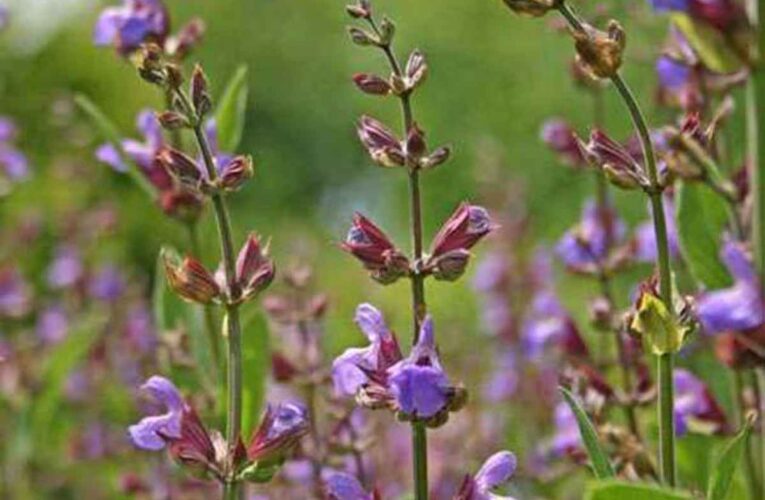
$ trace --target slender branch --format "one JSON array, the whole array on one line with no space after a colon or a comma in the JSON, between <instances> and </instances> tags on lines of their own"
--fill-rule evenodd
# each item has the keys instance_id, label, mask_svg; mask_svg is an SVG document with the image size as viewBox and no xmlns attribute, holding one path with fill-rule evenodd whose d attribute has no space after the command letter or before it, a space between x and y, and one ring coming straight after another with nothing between
<instances>
[{"instance_id":1,"label":"slender branch","mask_svg":"<svg viewBox=\"0 0 765 500\"><path fill-rule=\"evenodd\" d=\"M671 315L674 310L672 296L672 283L666 220L662 199L662 187L660 183L651 136L645 119L637 101L618 71L610 78L627 107L641 143L647 173L651 188L648 193L650 199L657 244L657 264L659 275L661 298ZM674 356L671 352L658 356L659 396L659 407L660 451L659 458L662 481L670 486L676 486L676 474L674 438L674 397L673 376ZM561 1L557 8L573 30L585 34L584 26L572 9L565 1Z\"/></svg>"}]
</instances>

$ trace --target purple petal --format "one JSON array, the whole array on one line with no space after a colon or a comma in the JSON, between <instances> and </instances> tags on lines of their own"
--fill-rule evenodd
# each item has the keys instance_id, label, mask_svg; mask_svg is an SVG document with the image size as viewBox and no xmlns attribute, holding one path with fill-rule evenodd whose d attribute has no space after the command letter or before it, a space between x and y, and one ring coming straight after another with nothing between
<instances>
[{"instance_id":1,"label":"purple petal","mask_svg":"<svg viewBox=\"0 0 765 500\"><path fill-rule=\"evenodd\" d=\"M690 6L690 0L649 0L655 10L660 11L668 11L672 10L677 11L688 11Z\"/></svg>"},{"instance_id":2,"label":"purple petal","mask_svg":"<svg viewBox=\"0 0 765 500\"><path fill-rule=\"evenodd\" d=\"M389 331L381 312L369 303L363 303L357 307L354 320L358 326L371 342L378 342L382 339L388 336Z\"/></svg>"},{"instance_id":3,"label":"purple petal","mask_svg":"<svg viewBox=\"0 0 765 500\"><path fill-rule=\"evenodd\" d=\"M428 418L434 415L444 408L447 401L446 396L449 385L448 380L442 370L432 366L420 366L409 364L404 361L402 366L394 365L389 371L389 382L391 391L402 412L409 414L415 414L419 417Z\"/></svg>"},{"instance_id":4,"label":"purple petal","mask_svg":"<svg viewBox=\"0 0 765 500\"><path fill-rule=\"evenodd\" d=\"M176 386L169 379L159 376L152 376L141 386L141 390L148 392L158 401L167 407L170 412L174 412L181 413L185 405L182 397Z\"/></svg>"},{"instance_id":5,"label":"purple petal","mask_svg":"<svg viewBox=\"0 0 765 500\"><path fill-rule=\"evenodd\" d=\"M69 327L69 321L66 313L61 305L53 305L45 309L40 315L36 324L36 332L37 336L43 343L50 344L58 343L66 337Z\"/></svg>"},{"instance_id":6,"label":"purple petal","mask_svg":"<svg viewBox=\"0 0 765 500\"><path fill-rule=\"evenodd\" d=\"M688 84L691 76L691 68L676 60L667 56L660 56L656 63L656 69L659 79L660 85L670 90L680 90Z\"/></svg>"},{"instance_id":7,"label":"purple petal","mask_svg":"<svg viewBox=\"0 0 765 500\"><path fill-rule=\"evenodd\" d=\"M116 147L109 143L107 143L100 146L96 149L95 155L98 160L108 165L116 171L122 173L127 172L128 167L123 160Z\"/></svg>"},{"instance_id":8,"label":"purple petal","mask_svg":"<svg viewBox=\"0 0 765 500\"><path fill-rule=\"evenodd\" d=\"M721 254L722 259L724 263L736 280L743 281L755 285L758 281L757 275L751 261L741 245L730 240L727 240L724 245Z\"/></svg>"},{"instance_id":9,"label":"purple petal","mask_svg":"<svg viewBox=\"0 0 765 500\"><path fill-rule=\"evenodd\" d=\"M68 245L61 245L57 250L53 261L47 271L47 281L50 286L56 288L66 288L71 286L78 282L82 276L83 272L83 267L79 252L74 246Z\"/></svg>"},{"instance_id":10,"label":"purple petal","mask_svg":"<svg viewBox=\"0 0 765 500\"><path fill-rule=\"evenodd\" d=\"M508 451L502 451L491 456L484 464L474 478L479 489L486 492L497 487L508 481L515 471L517 464L517 460L514 454Z\"/></svg>"},{"instance_id":11,"label":"purple petal","mask_svg":"<svg viewBox=\"0 0 765 500\"><path fill-rule=\"evenodd\" d=\"M697 314L706 332L712 334L730 330L739 331L757 327L765 321L765 314L759 290L748 283L739 282L730 288L706 293L697 301Z\"/></svg>"},{"instance_id":12,"label":"purple petal","mask_svg":"<svg viewBox=\"0 0 765 500\"><path fill-rule=\"evenodd\" d=\"M365 374L359 367L368 365L367 361L371 356L374 348L370 346L365 348L350 348L334 360L332 367L332 376L334 388L337 394L345 396L351 396L355 395L359 387L368 381L368 377Z\"/></svg>"},{"instance_id":13,"label":"purple petal","mask_svg":"<svg viewBox=\"0 0 765 500\"><path fill-rule=\"evenodd\" d=\"M164 145L164 141L162 133L162 128L153 111L145 109L138 114L136 126L138 130L144 137L147 148L156 151Z\"/></svg>"},{"instance_id":14,"label":"purple petal","mask_svg":"<svg viewBox=\"0 0 765 500\"><path fill-rule=\"evenodd\" d=\"M363 488L360 482L356 477L344 472L332 471L324 475L325 492L331 500L366 500L372 498Z\"/></svg>"},{"instance_id":15,"label":"purple petal","mask_svg":"<svg viewBox=\"0 0 765 500\"><path fill-rule=\"evenodd\" d=\"M16 181L22 180L28 177L29 173L29 168L28 161L25 155L16 149L9 147L0 145L0 163L9 179Z\"/></svg>"},{"instance_id":16,"label":"purple petal","mask_svg":"<svg viewBox=\"0 0 765 500\"><path fill-rule=\"evenodd\" d=\"M157 451L164 448L165 443L160 434L176 437L180 436L180 416L170 413L164 415L145 417L136 424L129 426L128 430L133 443L139 448L152 451Z\"/></svg>"},{"instance_id":17,"label":"purple petal","mask_svg":"<svg viewBox=\"0 0 765 500\"><path fill-rule=\"evenodd\" d=\"M100 46L110 45L115 39L119 30L119 26L124 18L125 12L124 8L115 7L104 9L99 17L94 27L93 34L93 41L95 45Z\"/></svg>"}]
</instances>

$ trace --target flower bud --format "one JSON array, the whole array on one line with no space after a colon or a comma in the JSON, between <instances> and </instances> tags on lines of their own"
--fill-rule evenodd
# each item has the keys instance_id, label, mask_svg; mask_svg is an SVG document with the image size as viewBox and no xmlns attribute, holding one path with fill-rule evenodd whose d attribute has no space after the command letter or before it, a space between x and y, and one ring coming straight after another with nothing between
<instances>
[{"instance_id":1,"label":"flower bud","mask_svg":"<svg viewBox=\"0 0 765 500\"><path fill-rule=\"evenodd\" d=\"M197 221L202 212L203 200L199 193L183 189L164 190L160 193L159 204L164 213L178 220L185 222Z\"/></svg>"},{"instance_id":2,"label":"flower bud","mask_svg":"<svg viewBox=\"0 0 765 500\"><path fill-rule=\"evenodd\" d=\"M289 403L283 403L275 407L268 405L257 429L254 433L247 447L247 458L251 462L262 466L271 463L279 464L309 430L307 410L301 405Z\"/></svg>"},{"instance_id":3,"label":"flower bud","mask_svg":"<svg viewBox=\"0 0 765 500\"><path fill-rule=\"evenodd\" d=\"M175 130L185 128L189 126L188 120L181 114L173 111L165 111L156 115L157 119L162 126L164 128L168 130Z\"/></svg>"},{"instance_id":4,"label":"flower bud","mask_svg":"<svg viewBox=\"0 0 765 500\"><path fill-rule=\"evenodd\" d=\"M140 50L135 53L131 58L141 77L146 81L153 84L162 85L166 80L166 75L164 71L162 59L162 50L157 44L142 44Z\"/></svg>"},{"instance_id":5,"label":"flower bud","mask_svg":"<svg viewBox=\"0 0 765 500\"><path fill-rule=\"evenodd\" d=\"M352 17L356 19L366 19L370 17L372 13L371 4L368 0L360 0L355 4L346 6L346 12Z\"/></svg>"},{"instance_id":6,"label":"flower bud","mask_svg":"<svg viewBox=\"0 0 765 500\"><path fill-rule=\"evenodd\" d=\"M434 239L431 246L431 257L435 259L454 250L469 250L481 239L497 227L490 219L487 211L482 207L463 202L444 224Z\"/></svg>"},{"instance_id":7,"label":"flower bud","mask_svg":"<svg viewBox=\"0 0 765 500\"><path fill-rule=\"evenodd\" d=\"M165 147L158 152L156 159L172 176L179 180L181 184L195 188L199 186L203 175L199 165L191 158L184 153L176 149L169 147Z\"/></svg>"},{"instance_id":8,"label":"flower bud","mask_svg":"<svg viewBox=\"0 0 765 500\"><path fill-rule=\"evenodd\" d=\"M400 142L390 130L378 121L367 116L362 116L357 126L357 132L360 139L374 162L381 166L387 167L400 166L405 164L405 155Z\"/></svg>"},{"instance_id":9,"label":"flower bud","mask_svg":"<svg viewBox=\"0 0 765 500\"><path fill-rule=\"evenodd\" d=\"M381 229L364 216L357 213L354 217L353 224L346 237L346 241L342 243L341 247L361 261L365 268L372 271L372 277L384 284L390 283L407 274L409 269L408 259L399 251Z\"/></svg>"},{"instance_id":10,"label":"flower bud","mask_svg":"<svg viewBox=\"0 0 765 500\"><path fill-rule=\"evenodd\" d=\"M181 68L177 64L167 63L165 66L166 76L167 74L167 79L166 83L170 88L175 89L179 88L183 84L184 80L183 74Z\"/></svg>"},{"instance_id":11,"label":"flower bud","mask_svg":"<svg viewBox=\"0 0 765 500\"><path fill-rule=\"evenodd\" d=\"M405 68L406 82L407 88L410 90L415 88L425 81L427 76L428 68L424 55L420 51L416 49L410 55Z\"/></svg>"},{"instance_id":12,"label":"flower bud","mask_svg":"<svg viewBox=\"0 0 765 500\"><path fill-rule=\"evenodd\" d=\"M634 189L640 187L648 187L650 183L642 167L626 149L625 147L611 139L608 135L597 129L592 131L589 142L585 144L579 141L583 153L589 162L597 166L603 170L607 178L615 185L624 189Z\"/></svg>"},{"instance_id":13,"label":"flower bud","mask_svg":"<svg viewBox=\"0 0 765 500\"><path fill-rule=\"evenodd\" d=\"M427 150L427 146L424 137L425 133L419 127L415 122L408 131L405 145L407 158L412 165L417 165L419 159Z\"/></svg>"},{"instance_id":14,"label":"flower bud","mask_svg":"<svg viewBox=\"0 0 765 500\"><path fill-rule=\"evenodd\" d=\"M206 28L203 20L199 18L195 18L190 21L181 29L177 35L167 40L166 45L166 51L176 59L184 59L202 40Z\"/></svg>"},{"instance_id":15,"label":"flower bud","mask_svg":"<svg viewBox=\"0 0 765 500\"><path fill-rule=\"evenodd\" d=\"M379 45L386 46L390 45L393 40L395 33L395 25L391 19L386 16L384 16L380 24L380 36Z\"/></svg>"},{"instance_id":16,"label":"flower bud","mask_svg":"<svg viewBox=\"0 0 765 500\"><path fill-rule=\"evenodd\" d=\"M179 465L198 477L204 477L208 472L220 476L220 471L217 464L216 451L211 438L196 412L192 407L186 405L181 416L180 437L162 436L167 441L169 454Z\"/></svg>"},{"instance_id":17,"label":"flower bud","mask_svg":"<svg viewBox=\"0 0 765 500\"><path fill-rule=\"evenodd\" d=\"M289 382L298 374L298 370L290 360L280 353L272 353L271 361L272 369L272 374L275 380L282 383Z\"/></svg>"},{"instance_id":18,"label":"flower bud","mask_svg":"<svg viewBox=\"0 0 765 500\"><path fill-rule=\"evenodd\" d=\"M376 75L362 73L358 73L353 76L353 80L357 87L364 93L372 95L380 95L384 96L389 94L391 90L390 84L384 79Z\"/></svg>"},{"instance_id":19,"label":"flower bud","mask_svg":"<svg viewBox=\"0 0 765 500\"><path fill-rule=\"evenodd\" d=\"M450 158L451 152L451 148L448 146L441 146L432 151L431 154L421 158L419 164L422 169L432 169L440 165L445 162Z\"/></svg>"},{"instance_id":20,"label":"flower bud","mask_svg":"<svg viewBox=\"0 0 765 500\"><path fill-rule=\"evenodd\" d=\"M177 256L169 250L165 249L162 254L167 281L172 290L185 299L191 301L203 304L209 303L220 295L220 289L211 273L198 261L192 257L186 256L181 263Z\"/></svg>"},{"instance_id":21,"label":"flower bud","mask_svg":"<svg viewBox=\"0 0 765 500\"><path fill-rule=\"evenodd\" d=\"M555 118L544 123L540 134L543 142L552 150L559 155L566 164L575 167L585 166L586 162L576 134L570 125L563 120Z\"/></svg>"},{"instance_id":22,"label":"flower bud","mask_svg":"<svg viewBox=\"0 0 765 500\"><path fill-rule=\"evenodd\" d=\"M208 88L209 87L206 75L205 74L200 65L196 65L193 71L191 81L191 99L197 115L200 119L209 113L212 108L212 103Z\"/></svg>"},{"instance_id":23,"label":"flower bud","mask_svg":"<svg viewBox=\"0 0 765 500\"><path fill-rule=\"evenodd\" d=\"M626 43L626 35L620 24L614 20L610 20L606 33L586 24L581 31L575 31L573 35L578 58L586 69L595 76L601 78L609 78L616 75L622 63L622 59Z\"/></svg>"},{"instance_id":24,"label":"flower bud","mask_svg":"<svg viewBox=\"0 0 765 500\"><path fill-rule=\"evenodd\" d=\"M365 30L355 27L349 27L348 32L351 38L352 42L358 45L362 46L377 45L379 42L376 36L372 34Z\"/></svg>"},{"instance_id":25,"label":"flower bud","mask_svg":"<svg viewBox=\"0 0 765 500\"><path fill-rule=\"evenodd\" d=\"M253 176L253 167L252 158L248 156L235 156L222 170L218 180L220 187L229 191L237 190L244 182Z\"/></svg>"},{"instance_id":26,"label":"flower bud","mask_svg":"<svg viewBox=\"0 0 765 500\"><path fill-rule=\"evenodd\" d=\"M455 281L463 275L469 262L471 254L468 250L462 249L457 249L446 253L437 258L431 260L428 264L429 269L437 280L450 281Z\"/></svg>"},{"instance_id":27,"label":"flower bud","mask_svg":"<svg viewBox=\"0 0 765 500\"><path fill-rule=\"evenodd\" d=\"M560 0L503 0L506 5L513 11L518 14L534 17L539 17L545 15L550 10L558 7Z\"/></svg>"},{"instance_id":28,"label":"flower bud","mask_svg":"<svg viewBox=\"0 0 765 500\"><path fill-rule=\"evenodd\" d=\"M268 252L267 247L262 250L256 234L250 234L239 253L236 263L236 278L241 290L243 300L248 300L267 287L273 279L275 272L274 264L268 257Z\"/></svg>"}]
</instances>

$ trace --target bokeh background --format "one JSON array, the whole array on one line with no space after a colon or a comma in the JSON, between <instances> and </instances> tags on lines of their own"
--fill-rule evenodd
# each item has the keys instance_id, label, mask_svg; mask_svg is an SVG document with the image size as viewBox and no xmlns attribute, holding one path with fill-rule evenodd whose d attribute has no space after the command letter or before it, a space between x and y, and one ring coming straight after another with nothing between
<instances>
[{"instance_id":1,"label":"bokeh background","mask_svg":"<svg viewBox=\"0 0 765 500\"><path fill-rule=\"evenodd\" d=\"M330 355L360 340L351 320L355 306L364 300L385 309L395 330L407 332L409 313L407 283L384 287L371 282L355 261L338 249L356 209L372 217L406 248L408 215L406 175L373 167L355 136L355 120L364 113L398 125L398 106L391 100L373 98L357 92L349 77L358 71L387 73L381 56L349 43L342 0L167 0L176 28L193 16L201 16L207 24L205 43L190 59L203 63L216 97L240 64L249 66L246 128L239 150L255 157L256 178L230 199L238 239L252 229L271 239L273 257L281 268L299 260L314 266L317 288L329 292L330 304L324 341ZM452 143L454 159L423 178L426 234L432 235L461 200L472 200L501 211L506 197L516 197L514 207L525 207L530 233L526 245L552 244L578 217L583 200L592 190L593 178L563 167L539 139L540 125L551 116L565 117L584 135L591 123L593 104L589 95L576 87L567 74L573 48L547 19L528 21L512 16L499 0L377 0L374 7L397 21L396 49L402 58L417 46L428 56L430 78L414 99L414 111L431 144ZM30 281L42 282L57 236L64 232L60 216L105 203L116 208L120 220L113 234L92 251L97 259L110 259L125 268L130 281L148 292L153 281L157 253L164 242L184 249L185 237L179 226L163 216L129 180L96 161L92 151L100 141L90 122L70 104L75 92L89 96L129 136L136 136L134 118L140 109L162 105L157 92L137 77L133 68L109 49L94 47L91 40L92 25L104 3L91 0L3 0L11 10L11 26L0 35L0 113L15 118L20 128L19 146L30 158L33 176L0 201L0 221L9 228L31 212L41 215L49 242L2 258L17 263ZM447 367L451 358L462 359L453 378L471 381L470 367L479 365L487 350L474 339L483 338L474 294L467 278L454 286L433 283L427 292ZM628 32L628 53L624 71L653 121L669 118L655 106L653 60L666 31L666 20L651 14L645 2L609 2L611 15L622 20ZM592 292L590 283L560 275L561 296L576 318L586 318L585 300ZM631 127L614 92L605 92L605 127L616 137L626 138ZM616 202L629 224L646 218L646 208L639 196L617 193ZM202 227L202 240L210 260L217 252L214 223L208 215ZM618 281L618 298L626 305L632 282L650 270L640 267ZM521 456L533 446L523 435L509 433L508 443ZM577 2L586 13L596 10L595 1ZM120 417L128 424L134 415Z\"/></svg>"}]
</instances>

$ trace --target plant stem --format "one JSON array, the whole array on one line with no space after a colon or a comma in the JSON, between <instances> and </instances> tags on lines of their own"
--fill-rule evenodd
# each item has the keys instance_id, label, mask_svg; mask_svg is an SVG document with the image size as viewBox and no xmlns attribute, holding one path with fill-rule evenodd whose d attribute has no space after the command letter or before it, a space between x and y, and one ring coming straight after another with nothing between
<instances>
[{"instance_id":1,"label":"plant stem","mask_svg":"<svg viewBox=\"0 0 765 500\"><path fill-rule=\"evenodd\" d=\"M213 308L213 305L203 305L202 309L206 335L210 346L214 364L219 370L221 367L221 362L220 349L218 335L218 327L216 326ZM198 224L195 220L187 224L187 229L189 237L191 252L196 258L201 259L202 255L198 232Z\"/></svg>"},{"instance_id":2,"label":"plant stem","mask_svg":"<svg viewBox=\"0 0 765 500\"><path fill-rule=\"evenodd\" d=\"M744 451L744 455L746 474L748 492L751 499L757 498L760 491L760 487L757 475L757 469L753 452L751 439L746 441ZM746 407L743 393L745 384L740 370L735 370L733 374L733 385L735 401L734 402L736 427L740 429L744 424L746 416Z\"/></svg>"},{"instance_id":3,"label":"plant stem","mask_svg":"<svg viewBox=\"0 0 765 500\"><path fill-rule=\"evenodd\" d=\"M236 261L230 219L225 199L221 193L215 192L211 196L218 229L224 270L228 292L228 303L225 307L226 316L224 321L227 344L227 405L226 438L229 445L234 446L241 436L242 390L242 364L241 331L238 302L240 291L236 278ZM206 168L207 174L212 183L217 177L217 171L208 139L203 129L201 117L197 117L194 123L193 131ZM238 498L241 494L241 490L233 479L224 483L224 498ZM178 95L189 110L193 109L184 93L179 90Z\"/></svg>"},{"instance_id":4,"label":"plant stem","mask_svg":"<svg viewBox=\"0 0 765 500\"><path fill-rule=\"evenodd\" d=\"M420 326L425 317L427 310L424 285L424 277L419 271L419 267L423 254L423 241L421 197L419 179L419 172L417 167L410 167L409 175L410 208L411 214L410 221L414 267L415 271L411 274L412 294L413 328L412 345L416 344L419 336ZM416 500L427 500L428 496L427 435L427 430L422 422L414 421L411 426L412 432L413 466L414 487ZM413 119L409 92L405 91L399 97L401 107L403 126L402 137L406 137L414 122ZM400 65L390 44L379 46L386 57L391 69L397 76L402 77L403 73ZM368 22L375 33L379 36L380 32L374 20L369 16Z\"/></svg>"},{"instance_id":5,"label":"plant stem","mask_svg":"<svg viewBox=\"0 0 765 500\"><path fill-rule=\"evenodd\" d=\"M657 264L659 275L661 299L670 313L674 314L672 295L672 284L667 231L664 208L662 201L662 188L659 181L652 141L645 119L637 101L618 71L610 78L627 107L641 143L645 165L650 184L649 194L652 210L654 228L657 244ZM672 487L676 486L676 477L674 435L674 422L673 353L666 353L658 356L659 396L660 451L659 458L662 482ZM585 33L583 25L569 5L563 0L557 8L573 30Z\"/></svg>"}]
</instances>

